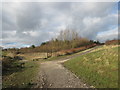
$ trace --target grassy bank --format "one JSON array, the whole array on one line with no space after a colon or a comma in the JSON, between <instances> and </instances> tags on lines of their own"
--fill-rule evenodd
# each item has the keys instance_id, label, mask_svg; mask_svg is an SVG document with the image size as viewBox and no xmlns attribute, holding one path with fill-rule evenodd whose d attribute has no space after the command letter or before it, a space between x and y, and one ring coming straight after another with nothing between
<instances>
[{"instance_id":1,"label":"grassy bank","mask_svg":"<svg viewBox=\"0 0 120 90\"><path fill-rule=\"evenodd\" d=\"M97 88L117 88L118 86L118 47L116 46L104 46L102 47L97 49L92 52L75 58L68 61L64 63L65 67L67 67L69 69L84 81L90 85L91 85ZM120 50L120 47L119 48Z\"/></svg>"},{"instance_id":2,"label":"grassy bank","mask_svg":"<svg viewBox=\"0 0 120 90\"><path fill-rule=\"evenodd\" d=\"M15 72L5 75L3 75L3 83L2 81L3 85L3 88L12 88L10 87L15 88L26 88L31 87L31 85L35 84L33 82L35 79L35 77L38 71L38 66L39 68L38 62L28 61L26 61L24 66L25 67L18 70ZM20 63L21 62L15 62L14 64L16 65Z\"/></svg>"},{"instance_id":3,"label":"grassy bank","mask_svg":"<svg viewBox=\"0 0 120 90\"><path fill-rule=\"evenodd\" d=\"M71 54L58 56L51 57L43 61L49 61L56 60L60 60L72 57L73 55L73 57L80 54L87 52L93 49L94 47L88 49L86 49L75 53L75 52ZM98 48L102 46L100 46L99 47L95 47Z\"/></svg>"}]
</instances>

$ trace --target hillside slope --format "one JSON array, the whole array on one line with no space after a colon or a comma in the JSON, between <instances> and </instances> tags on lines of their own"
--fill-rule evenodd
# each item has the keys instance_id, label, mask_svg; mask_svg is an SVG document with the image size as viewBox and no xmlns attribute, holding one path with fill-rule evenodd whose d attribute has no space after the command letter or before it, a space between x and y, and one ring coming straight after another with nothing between
<instances>
[{"instance_id":1,"label":"hillside slope","mask_svg":"<svg viewBox=\"0 0 120 90\"><path fill-rule=\"evenodd\" d=\"M117 88L118 86L118 48L120 49L117 45L112 45L108 46L104 46L100 48L96 49L90 53L80 56L79 56L64 63L65 67L67 67L69 69L79 77L81 78L90 85L92 85L96 87L97 88Z\"/></svg>"}]
</instances>

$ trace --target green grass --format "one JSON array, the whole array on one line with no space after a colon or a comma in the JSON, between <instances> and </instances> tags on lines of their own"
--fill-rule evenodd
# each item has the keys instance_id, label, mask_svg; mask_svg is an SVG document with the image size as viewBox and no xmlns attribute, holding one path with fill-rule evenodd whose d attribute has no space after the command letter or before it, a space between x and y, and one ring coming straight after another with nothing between
<instances>
[{"instance_id":1,"label":"green grass","mask_svg":"<svg viewBox=\"0 0 120 90\"><path fill-rule=\"evenodd\" d=\"M55 60L62 59L70 55L64 55L62 56L57 56L59 57L55 56L47 59L44 61L50 61Z\"/></svg>"},{"instance_id":2,"label":"green grass","mask_svg":"<svg viewBox=\"0 0 120 90\"><path fill-rule=\"evenodd\" d=\"M19 88L26 88L31 87L31 85L36 78L35 78L38 71L39 64L37 63L39 62L28 61L26 62L25 63L25 67L21 69L23 70L19 70L11 74L10 74L3 76L3 83L2 81L3 85L3 88L12 88L10 87ZM15 62L15 64L19 64L19 62Z\"/></svg>"},{"instance_id":3,"label":"green grass","mask_svg":"<svg viewBox=\"0 0 120 90\"><path fill-rule=\"evenodd\" d=\"M7 52L3 51L1 51L0 55L6 56L7 54Z\"/></svg>"},{"instance_id":4,"label":"green grass","mask_svg":"<svg viewBox=\"0 0 120 90\"><path fill-rule=\"evenodd\" d=\"M92 52L75 58L68 61L64 63L64 66L69 69L79 77L85 82L88 84L93 86L97 88L117 88L118 86L118 47L106 46L102 46L104 47L101 47L97 49ZM119 48L120 50L120 47Z\"/></svg>"}]
</instances>

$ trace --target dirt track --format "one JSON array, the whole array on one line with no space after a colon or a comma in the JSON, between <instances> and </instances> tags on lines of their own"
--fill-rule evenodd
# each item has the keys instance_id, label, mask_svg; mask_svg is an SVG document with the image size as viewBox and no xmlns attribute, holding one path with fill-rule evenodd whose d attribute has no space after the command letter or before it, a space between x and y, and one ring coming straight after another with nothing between
<instances>
[{"instance_id":1,"label":"dirt track","mask_svg":"<svg viewBox=\"0 0 120 90\"><path fill-rule=\"evenodd\" d=\"M68 60L77 56L78 56L88 53L96 48L96 47L92 49L87 51L80 54L71 55L71 56L64 58L61 60L62 59L51 61L49 61L41 63L40 67L40 71L37 81L37 85L33 88L88 88L91 86L84 84L86 83L84 83L74 74L65 68L61 63L62 63Z\"/></svg>"}]
</instances>

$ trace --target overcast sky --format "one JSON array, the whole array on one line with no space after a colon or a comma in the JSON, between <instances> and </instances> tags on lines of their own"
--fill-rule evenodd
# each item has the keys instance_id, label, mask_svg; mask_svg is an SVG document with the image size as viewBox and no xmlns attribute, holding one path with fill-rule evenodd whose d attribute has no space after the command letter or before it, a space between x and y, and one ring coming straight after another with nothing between
<instances>
[{"instance_id":1,"label":"overcast sky","mask_svg":"<svg viewBox=\"0 0 120 90\"><path fill-rule=\"evenodd\" d=\"M36 45L40 45L42 42L50 40L52 38L56 37L59 33L59 32L67 27L77 31L80 36L88 38L94 40L99 40L102 42L109 39L113 39L118 37L118 3L116 2L55 2L57 3L51 2L44 2L46 3L40 2L5 2L3 3L2 4L2 9L0 9L2 12L2 46L7 48L10 47L24 47L29 46L33 44Z\"/></svg>"}]
</instances>

